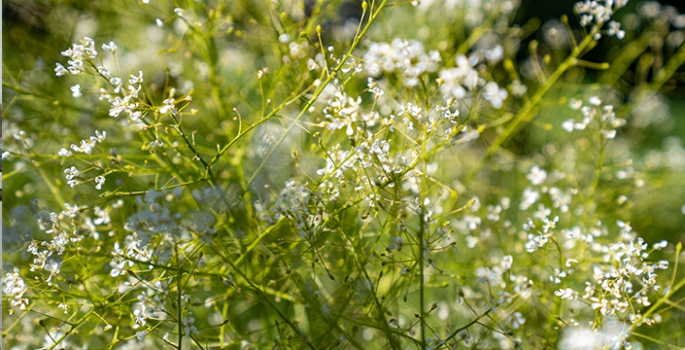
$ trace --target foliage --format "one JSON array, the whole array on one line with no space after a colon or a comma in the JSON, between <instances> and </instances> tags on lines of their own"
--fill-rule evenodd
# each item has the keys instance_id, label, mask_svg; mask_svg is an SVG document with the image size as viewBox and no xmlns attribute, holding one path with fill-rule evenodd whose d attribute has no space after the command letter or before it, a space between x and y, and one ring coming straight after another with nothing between
<instances>
[{"instance_id":1,"label":"foliage","mask_svg":"<svg viewBox=\"0 0 685 350\"><path fill-rule=\"evenodd\" d=\"M519 0L250 1L43 1L10 1L4 5L3 121L4 213L3 345L9 349L59 348L134 349L458 349L580 349L679 348L685 343L682 247L685 223L685 155L679 86L685 55L685 17L672 7L624 0L580 1L560 20L515 23Z\"/></svg>"}]
</instances>

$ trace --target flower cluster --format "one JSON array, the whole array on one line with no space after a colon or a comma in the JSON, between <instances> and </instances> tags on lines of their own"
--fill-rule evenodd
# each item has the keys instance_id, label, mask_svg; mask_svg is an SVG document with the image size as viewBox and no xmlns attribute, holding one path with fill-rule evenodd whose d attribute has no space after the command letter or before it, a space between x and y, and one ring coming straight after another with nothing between
<instances>
[{"instance_id":1,"label":"flower cluster","mask_svg":"<svg viewBox=\"0 0 685 350\"><path fill-rule=\"evenodd\" d=\"M645 2L621 23L611 20L627 0L583 0L574 6L582 27L561 18L542 25L542 44L530 39L536 22L519 27L514 16L519 0L460 0L363 3L348 17L345 1L340 8L287 0L268 3L275 16L259 16L261 3L246 0L238 11L209 2L196 6L169 4L142 8L168 15L145 13L141 41L110 41L99 46L87 36L62 53L69 63L56 63L55 73L76 85L54 92L70 102L12 99L10 121L3 121L5 175L14 187L3 224L12 250L4 254L15 268L3 280L5 299L11 310L31 311L7 317L9 347L186 348L191 347L260 348L484 348L515 349L549 347L627 348L677 330L675 296L685 285L677 265L683 250L664 240L648 246L646 241L682 223L679 176L685 169L685 148L679 136L664 138L660 149L628 147L651 131L668 132L675 122L662 91L678 80L679 51L665 39L685 27L685 20L675 10ZM621 64L607 66L583 59L602 35L644 39L645 53L620 54ZM567 91L590 98L570 101L573 118L558 120L554 101L568 101ZM573 82L587 68L603 68L591 88ZM10 95L30 93L29 79L2 84ZM55 124L33 125L40 110L60 110ZM643 240L632 227L659 227ZM396 26L397 18L413 20L412 26ZM661 185L673 193L651 196ZM152 51L165 60L145 62ZM273 34L264 38L265 24L273 25ZM194 97L200 105L185 112ZM389 6L396 17L382 17ZM80 125L93 125L82 135Z\"/></svg>"},{"instance_id":2,"label":"flower cluster","mask_svg":"<svg viewBox=\"0 0 685 350\"><path fill-rule=\"evenodd\" d=\"M614 110L614 106L610 105L602 104L602 100L595 96L589 99L589 105L583 105L582 100L572 100L570 103L571 108L575 110L580 110L583 118L579 122L572 119L567 120L562 123L562 128L568 132L576 130L585 130L591 123L595 123L601 132L602 136L606 139L611 139L616 138L617 128L624 126L626 123L625 119L617 117Z\"/></svg>"},{"instance_id":3,"label":"flower cluster","mask_svg":"<svg viewBox=\"0 0 685 350\"><path fill-rule=\"evenodd\" d=\"M28 290L28 288L19 274L19 269L15 267L11 273L7 273L3 281L3 295L11 299L11 305L10 314L12 314L16 308L21 310L25 310L29 303L29 299L24 297L24 295Z\"/></svg>"},{"instance_id":4,"label":"flower cluster","mask_svg":"<svg viewBox=\"0 0 685 350\"><path fill-rule=\"evenodd\" d=\"M580 17L580 22L582 26L595 25L601 25L609 20L615 11L626 6L629 0L585 0L576 3L574 6L574 10Z\"/></svg>"},{"instance_id":5,"label":"flower cluster","mask_svg":"<svg viewBox=\"0 0 685 350\"><path fill-rule=\"evenodd\" d=\"M127 82L128 83L124 88L124 80L116 76L102 64L102 57L98 53L94 40L87 37L81 40L81 44L75 44L61 54L70 58L69 62L69 67L65 68L62 64L56 63L55 72L57 76L62 76L69 73L76 75L87 71L98 75L104 79L107 87L103 87L99 89L100 100L107 100L111 105L109 112L110 117L117 117L122 113L126 113L132 121L136 121L142 117L142 113L139 109L140 105L139 98L139 93L142 87L143 80L143 72L139 71L137 75L131 74ZM72 94L76 98L81 97L84 91L80 84L71 87ZM117 50L117 46L113 41L108 44L103 44L101 48L115 54Z\"/></svg>"},{"instance_id":6,"label":"flower cluster","mask_svg":"<svg viewBox=\"0 0 685 350\"><path fill-rule=\"evenodd\" d=\"M420 82L419 78L426 72L433 72L437 69L437 65L441 60L440 54L436 51L425 52L423 45L417 41L412 41L396 38L390 44L386 43L371 43L368 49L364 55L364 68L366 73L373 77L378 77L385 73L397 73L402 77L402 81L405 86L409 88L415 87Z\"/></svg>"}]
</instances>

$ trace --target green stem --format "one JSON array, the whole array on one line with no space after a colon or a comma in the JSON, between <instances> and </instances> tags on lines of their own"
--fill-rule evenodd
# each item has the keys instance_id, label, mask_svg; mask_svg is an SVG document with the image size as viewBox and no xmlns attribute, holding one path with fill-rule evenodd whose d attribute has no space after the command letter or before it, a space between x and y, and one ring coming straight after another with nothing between
<instances>
[{"instance_id":1,"label":"green stem","mask_svg":"<svg viewBox=\"0 0 685 350\"><path fill-rule=\"evenodd\" d=\"M94 313L94 310L91 310L82 317L82 318L72 325L70 329L63 334L60 338L58 338L52 346L47 349L49 350L53 350L58 345L68 336L89 317Z\"/></svg>"},{"instance_id":2,"label":"green stem","mask_svg":"<svg viewBox=\"0 0 685 350\"><path fill-rule=\"evenodd\" d=\"M385 6L388 0L383 0L374 13L370 17L367 23L363 29L355 39L347 52L324 81L321 82L317 90L305 105L299 114L291 124L286 128L281 136L271 148L247 182L247 187L249 187L263 168L273 153L285 139L291 130L296 126L312 104L316 101L325 88L336 76L346 62L351 56L354 50L368 31L370 27Z\"/></svg>"},{"instance_id":3,"label":"green stem","mask_svg":"<svg viewBox=\"0 0 685 350\"><path fill-rule=\"evenodd\" d=\"M182 350L183 333L182 310L182 284L181 282L183 270L180 263L178 251L178 246L175 246L176 253L177 273L177 290L178 316L178 349Z\"/></svg>"},{"instance_id":4,"label":"green stem","mask_svg":"<svg viewBox=\"0 0 685 350\"><path fill-rule=\"evenodd\" d=\"M485 156L478 166L475 167L468 175L465 181L468 185L499 149L501 145L515 135L520 125L527 122L531 121L535 115L534 110L546 93L568 69L576 65L577 58L592 44L596 42L593 38L594 34L599 33L599 29L596 25L585 37L583 41L577 46L572 51L566 59L557 68L547 80L525 104L516 116L512 120L501 134L495 139L487 150Z\"/></svg>"}]
</instances>

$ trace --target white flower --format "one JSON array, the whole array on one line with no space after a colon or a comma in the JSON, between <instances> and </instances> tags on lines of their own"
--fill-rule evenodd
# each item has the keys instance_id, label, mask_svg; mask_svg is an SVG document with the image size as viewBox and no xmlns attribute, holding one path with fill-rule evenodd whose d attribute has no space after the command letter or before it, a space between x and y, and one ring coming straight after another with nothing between
<instances>
[{"instance_id":1,"label":"white flower","mask_svg":"<svg viewBox=\"0 0 685 350\"><path fill-rule=\"evenodd\" d=\"M91 141L85 140L81 140L80 145L81 146L78 146L74 144L71 145L71 149L75 151L80 153L91 154L96 142L97 141L89 140Z\"/></svg>"},{"instance_id":2,"label":"white flower","mask_svg":"<svg viewBox=\"0 0 685 350\"><path fill-rule=\"evenodd\" d=\"M503 102L508 96L506 89L499 87L497 83L493 82L488 82L483 89L483 98L491 103L492 106L497 109L501 108L503 106Z\"/></svg>"},{"instance_id":3,"label":"white flower","mask_svg":"<svg viewBox=\"0 0 685 350\"><path fill-rule=\"evenodd\" d=\"M79 84L73 85L70 89L72 92L73 97L78 98L82 96L83 92L83 91Z\"/></svg>"},{"instance_id":4,"label":"white flower","mask_svg":"<svg viewBox=\"0 0 685 350\"><path fill-rule=\"evenodd\" d=\"M149 334L149 331L145 330L143 331L136 332L136 336L139 341L142 341L145 337L145 336Z\"/></svg>"},{"instance_id":5,"label":"white flower","mask_svg":"<svg viewBox=\"0 0 685 350\"><path fill-rule=\"evenodd\" d=\"M602 130L602 135L607 139L614 139L617 133L617 131L615 130Z\"/></svg>"},{"instance_id":6,"label":"white flower","mask_svg":"<svg viewBox=\"0 0 685 350\"><path fill-rule=\"evenodd\" d=\"M194 325L195 320L192 316L192 312L188 312L182 321L184 328L184 333L187 335L198 335L199 333L197 329Z\"/></svg>"},{"instance_id":7,"label":"white flower","mask_svg":"<svg viewBox=\"0 0 685 350\"><path fill-rule=\"evenodd\" d=\"M522 315L521 312L516 311L508 317L508 320L511 324L513 329L517 329L521 327L520 326L524 324L526 320L525 319Z\"/></svg>"},{"instance_id":8,"label":"white flower","mask_svg":"<svg viewBox=\"0 0 685 350\"><path fill-rule=\"evenodd\" d=\"M667 247L668 246L668 242L666 240L662 240L662 241L655 243L654 242L653 249L656 250L660 250Z\"/></svg>"},{"instance_id":9,"label":"white flower","mask_svg":"<svg viewBox=\"0 0 685 350\"><path fill-rule=\"evenodd\" d=\"M146 308L144 304L141 304L141 308L139 309L135 309L133 312L133 319L135 324L134 324L132 328L135 329L146 325L146 320L147 316L146 312Z\"/></svg>"},{"instance_id":10,"label":"white flower","mask_svg":"<svg viewBox=\"0 0 685 350\"><path fill-rule=\"evenodd\" d=\"M506 270L509 270L511 267L513 263L513 257L510 255L508 255L503 257L501 263L502 267Z\"/></svg>"},{"instance_id":11,"label":"white flower","mask_svg":"<svg viewBox=\"0 0 685 350\"><path fill-rule=\"evenodd\" d=\"M129 83L132 85L136 84L140 84L144 81L143 78L143 72L139 70L139 74L140 75L136 76L132 74L130 76Z\"/></svg>"},{"instance_id":12,"label":"white flower","mask_svg":"<svg viewBox=\"0 0 685 350\"><path fill-rule=\"evenodd\" d=\"M568 300L572 300L578 297L578 293L573 290L569 288L565 288L567 289L561 289L554 292L554 294L562 299Z\"/></svg>"},{"instance_id":13,"label":"white flower","mask_svg":"<svg viewBox=\"0 0 685 350\"><path fill-rule=\"evenodd\" d=\"M176 114L175 103L175 99L173 98L168 98L170 99L165 99L163 102L164 106L160 107L159 112L161 114L167 114L170 110L172 114Z\"/></svg>"},{"instance_id":14,"label":"white flower","mask_svg":"<svg viewBox=\"0 0 685 350\"><path fill-rule=\"evenodd\" d=\"M64 314L68 314L69 310L69 306L67 304L61 303L58 306L58 308L62 309Z\"/></svg>"},{"instance_id":15,"label":"white flower","mask_svg":"<svg viewBox=\"0 0 685 350\"><path fill-rule=\"evenodd\" d=\"M113 53L114 53L117 51L117 47L115 43L112 41L110 41L109 44L102 44L102 48L103 50L107 50Z\"/></svg>"},{"instance_id":16,"label":"white flower","mask_svg":"<svg viewBox=\"0 0 685 350\"><path fill-rule=\"evenodd\" d=\"M474 55L467 57L463 55L459 55L455 59L457 67L443 70L439 73L440 91L447 98L461 99L465 97L467 90L473 91L477 87L479 80L478 72L474 68L478 63L478 57Z\"/></svg>"},{"instance_id":17,"label":"white flower","mask_svg":"<svg viewBox=\"0 0 685 350\"><path fill-rule=\"evenodd\" d=\"M627 330L627 326L623 323L612 319L607 319L600 330L594 330L584 327L569 327L565 328L558 346L558 350L578 350L613 349L620 349L625 340L630 334ZM626 350L630 345L625 343Z\"/></svg>"},{"instance_id":18,"label":"white flower","mask_svg":"<svg viewBox=\"0 0 685 350\"><path fill-rule=\"evenodd\" d=\"M562 123L562 127L565 131L570 132L572 132L574 129L574 124L575 124L573 119L568 119L570 120L567 120Z\"/></svg>"},{"instance_id":19,"label":"white flower","mask_svg":"<svg viewBox=\"0 0 685 350\"><path fill-rule=\"evenodd\" d=\"M534 165L530 170L529 174L526 176L529 181L534 185L538 185L545 181L547 177L547 172L536 165Z\"/></svg>"},{"instance_id":20,"label":"white flower","mask_svg":"<svg viewBox=\"0 0 685 350\"><path fill-rule=\"evenodd\" d=\"M66 179L71 181L72 180L73 180L81 174L75 166L71 166L73 167L67 168L64 171Z\"/></svg>"},{"instance_id":21,"label":"white flower","mask_svg":"<svg viewBox=\"0 0 685 350\"><path fill-rule=\"evenodd\" d=\"M102 190L101 189L104 184L106 180L104 176L96 176L94 180L96 184L95 188L98 190Z\"/></svg>"},{"instance_id":22,"label":"white flower","mask_svg":"<svg viewBox=\"0 0 685 350\"><path fill-rule=\"evenodd\" d=\"M620 28L621 24L619 22L615 21L611 21L608 23L607 34L607 35L612 36L616 36L619 40L624 38L625 36L625 31L621 30Z\"/></svg>"},{"instance_id":23,"label":"white flower","mask_svg":"<svg viewBox=\"0 0 685 350\"><path fill-rule=\"evenodd\" d=\"M602 102L600 98L596 96L593 96L589 98L588 102L593 105L596 106L598 106L602 104Z\"/></svg>"},{"instance_id":24,"label":"white flower","mask_svg":"<svg viewBox=\"0 0 685 350\"><path fill-rule=\"evenodd\" d=\"M467 228L472 231L476 229L481 223L481 218L477 216L467 215L465 215L463 221Z\"/></svg>"},{"instance_id":25,"label":"white flower","mask_svg":"<svg viewBox=\"0 0 685 350\"><path fill-rule=\"evenodd\" d=\"M101 132L97 130L95 130L95 137L91 137L90 140L93 141L97 141L95 142L101 143L105 140L106 136L106 131L103 131Z\"/></svg>"},{"instance_id":26,"label":"white flower","mask_svg":"<svg viewBox=\"0 0 685 350\"><path fill-rule=\"evenodd\" d=\"M61 148L59 152L58 151L58 156L65 157L67 157L72 156L72 152L65 148Z\"/></svg>"},{"instance_id":27,"label":"white flower","mask_svg":"<svg viewBox=\"0 0 685 350\"><path fill-rule=\"evenodd\" d=\"M523 193L521 201L519 205L519 209L522 210L526 210L532 206L538 200L540 196L539 193L531 188L526 188Z\"/></svg>"},{"instance_id":28,"label":"white flower","mask_svg":"<svg viewBox=\"0 0 685 350\"><path fill-rule=\"evenodd\" d=\"M15 267L11 273L7 273L5 278L3 280L3 296L12 298L11 305L12 309L17 307L21 310L25 310L28 305L29 301L27 298L23 298L23 294L28 290L28 288L19 274L19 269ZM13 310L9 310L12 315Z\"/></svg>"},{"instance_id":29,"label":"white flower","mask_svg":"<svg viewBox=\"0 0 685 350\"><path fill-rule=\"evenodd\" d=\"M114 87L114 91L115 93L119 93L123 84L123 82L121 78L117 77L114 77L110 79L110 85L111 83Z\"/></svg>"},{"instance_id":30,"label":"white flower","mask_svg":"<svg viewBox=\"0 0 685 350\"><path fill-rule=\"evenodd\" d=\"M62 64L58 63L56 63L56 67L54 71L55 71L56 76L62 76L68 74L69 74L69 72Z\"/></svg>"},{"instance_id":31,"label":"white flower","mask_svg":"<svg viewBox=\"0 0 685 350\"><path fill-rule=\"evenodd\" d=\"M441 61L441 57L437 51L432 51L426 54L422 42L411 40L406 40L395 38L391 44L385 43L371 43L368 50L364 56L364 69L369 76L376 77L380 76L384 72L396 72L402 76L402 81L405 86L410 88L418 85L420 76L427 72L434 72L437 68L437 63Z\"/></svg>"}]
</instances>

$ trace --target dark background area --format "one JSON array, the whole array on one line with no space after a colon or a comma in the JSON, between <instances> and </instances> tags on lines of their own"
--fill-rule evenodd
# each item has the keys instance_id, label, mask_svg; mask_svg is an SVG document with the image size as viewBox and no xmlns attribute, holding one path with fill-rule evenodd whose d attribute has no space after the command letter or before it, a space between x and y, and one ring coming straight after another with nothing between
<instances>
[{"instance_id":1,"label":"dark background area","mask_svg":"<svg viewBox=\"0 0 685 350\"><path fill-rule=\"evenodd\" d=\"M548 20L553 19L558 19L562 14L571 14L574 4L579 1L573 0L520 0L522 1L517 14L516 22L523 23L529 19L537 16L543 23ZM659 4L674 6L681 13L685 12L685 0L659 0ZM630 0L626 8L619 12L634 13L638 3L643 1Z\"/></svg>"}]
</instances>

